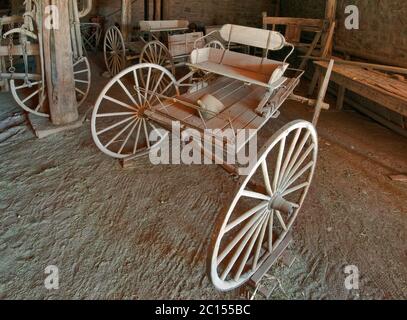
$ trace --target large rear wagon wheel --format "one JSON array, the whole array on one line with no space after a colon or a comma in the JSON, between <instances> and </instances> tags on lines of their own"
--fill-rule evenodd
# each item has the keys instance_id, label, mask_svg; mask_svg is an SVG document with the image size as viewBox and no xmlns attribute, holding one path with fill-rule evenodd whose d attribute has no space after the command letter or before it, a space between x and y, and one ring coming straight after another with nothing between
<instances>
[{"instance_id":1,"label":"large rear wagon wheel","mask_svg":"<svg viewBox=\"0 0 407 320\"><path fill-rule=\"evenodd\" d=\"M150 120L145 114L146 110L151 110L151 106L158 104L167 97L178 95L179 91L176 80L172 74L162 66L151 64L139 64L128 68L117 75L108 83L101 93L95 105L91 121L92 136L99 149L106 154L114 158L123 159L132 156L139 156L147 154L151 149L157 146L167 137L168 133L160 129L158 125ZM159 137L158 141L151 142L149 138L152 131Z\"/></svg>"},{"instance_id":2,"label":"large rear wagon wheel","mask_svg":"<svg viewBox=\"0 0 407 320\"><path fill-rule=\"evenodd\" d=\"M296 121L285 126L271 137L262 149L257 162L248 175L239 186L236 194L230 206L224 210L212 238L211 252L208 265L211 279L216 288L222 291L232 290L244 284L262 265L284 239L292 228L307 194L314 172L317 160L318 144L316 131L311 123L304 121Z\"/></svg>"}]
</instances>

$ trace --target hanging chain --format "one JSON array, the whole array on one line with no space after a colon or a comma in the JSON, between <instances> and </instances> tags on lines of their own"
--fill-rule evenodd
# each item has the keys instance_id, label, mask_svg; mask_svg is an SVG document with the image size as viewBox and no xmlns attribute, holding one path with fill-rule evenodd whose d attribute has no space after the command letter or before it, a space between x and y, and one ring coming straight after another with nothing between
<instances>
[{"instance_id":1,"label":"hanging chain","mask_svg":"<svg viewBox=\"0 0 407 320\"><path fill-rule=\"evenodd\" d=\"M16 68L14 66L14 58L12 52L14 49L13 35L11 34L9 37L9 43L8 47L9 55L9 61L10 65L9 69L8 69L10 73L14 73L16 70Z\"/></svg>"}]
</instances>

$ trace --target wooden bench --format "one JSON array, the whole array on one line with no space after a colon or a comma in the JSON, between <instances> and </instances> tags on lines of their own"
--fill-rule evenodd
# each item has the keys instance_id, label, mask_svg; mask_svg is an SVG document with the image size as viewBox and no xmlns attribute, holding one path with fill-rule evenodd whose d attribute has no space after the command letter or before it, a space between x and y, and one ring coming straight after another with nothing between
<instances>
[{"instance_id":1,"label":"wooden bench","mask_svg":"<svg viewBox=\"0 0 407 320\"><path fill-rule=\"evenodd\" d=\"M275 89L280 84L280 81L289 65L286 63L267 59L266 56L262 58L232 51L227 49L207 48L195 49L191 54L191 62L189 66L194 69L198 69L213 73L242 81L246 83L269 88L271 90ZM229 43L236 43L259 48L266 50L279 50L286 46L285 38L278 32L228 24L222 27L219 33L223 40Z\"/></svg>"},{"instance_id":2,"label":"wooden bench","mask_svg":"<svg viewBox=\"0 0 407 320\"><path fill-rule=\"evenodd\" d=\"M392 77L382 72L368 69L358 66L342 64L335 64L332 73L331 80L340 86L337 107L341 110L343 103L345 90L349 90L403 116L407 118L407 81L400 80ZM314 61L316 68L321 71L326 70L328 63L324 61ZM311 84L310 92L315 90L315 85Z\"/></svg>"}]
</instances>

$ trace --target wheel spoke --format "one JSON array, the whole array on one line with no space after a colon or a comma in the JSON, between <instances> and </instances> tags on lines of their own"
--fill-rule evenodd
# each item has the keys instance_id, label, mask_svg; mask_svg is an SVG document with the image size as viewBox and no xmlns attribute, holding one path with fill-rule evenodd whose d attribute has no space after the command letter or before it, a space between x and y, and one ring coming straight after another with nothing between
<instances>
[{"instance_id":1,"label":"wheel spoke","mask_svg":"<svg viewBox=\"0 0 407 320\"><path fill-rule=\"evenodd\" d=\"M98 132L97 131L97 135L100 135L117 127L135 118L134 117L134 116L127 118L121 121L106 128Z\"/></svg>"},{"instance_id":2,"label":"wheel spoke","mask_svg":"<svg viewBox=\"0 0 407 320\"><path fill-rule=\"evenodd\" d=\"M243 190L242 192L242 196L246 197L260 200L269 201L271 200L271 197L260 193L246 190Z\"/></svg>"},{"instance_id":3,"label":"wheel spoke","mask_svg":"<svg viewBox=\"0 0 407 320\"><path fill-rule=\"evenodd\" d=\"M161 75L156 83L156 84L151 94L149 99L148 100L149 104L150 103L153 97L157 91L159 84L162 80L164 76L164 72L162 72Z\"/></svg>"},{"instance_id":4,"label":"wheel spoke","mask_svg":"<svg viewBox=\"0 0 407 320\"><path fill-rule=\"evenodd\" d=\"M221 276L221 280L225 280L228 275L239 257L241 254L244 248L257 229L261 222L264 218L264 216L261 216L256 222L248 231L247 233L242 240L242 241L234 253L226 268L223 272Z\"/></svg>"},{"instance_id":5,"label":"wheel spoke","mask_svg":"<svg viewBox=\"0 0 407 320\"><path fill-rule=\"evenodd\" d=\"M148 101L148 92L150 83L151 75L151 70L152 72L151 66L148 70L148 72L146 84L145 93L144 100L145 102Z\"/></svg>"},{"instance_id":6,"label":"wheel spoke","mask_svg":"<svg viewBox=\"0 0 407 320\"><path fill-rule=\"evenodd\" d=\"M280 175L281 166L285 148L286 137L285 137L281 140L280 145L279 152L276 166L274 174L273 185L273 190L276 191L278 186L278 183Z\"/></svg>"},{"instance_id":7,"label":"wheel spoke","mask_svg":"<svg viewBox=\"0 0 407 320\"><path fill-rule=\"evenodd\" d=\"M89 84L89 81L84 80L74 79L74 81L80 83Z\"/></svg>"},{"instance_id":8,"label":"wheel spoke","mask_svg":"<svg viewBox=\"0 0 407 320\"><path fill-rule=\"evenodd\" d=\"M114 113L105 113L97 114L96 117L99 118L111 117L120 116L132 115L136 115L136 113L134 112L116 112Z\"/></svg>"},{"instance_id":9,"label":"wheel spoke","mask_svg":"<svg viewBox=\"0 0 407 320\"><path fill-rule=\"evenodd\" d=\"M293 177L284 185L284 190L289 187L297 180L307 171L313 167L314 163L315 162L311 161Z\"/></svg>"},{"instance_id":10,"label":"wheel spoke","mask_svg":"<svg viewBox=\"0 0 407 320\"><path fill-rule=\"evenodd\" d=\"M267 191L270 196L274 195L273 194L273 191L271 187L269 175L267 165L266 159L262 162L261 167L262 165L262 170L264 181L266 188Z\"/></svg>"},{"instance_id":11,"label":"wheel spoke","mask_svg":"<svg viewBox=\"0 0 407 320\"><path fill-rule=\"evenodd\" d=\"M138 124L138 128L136 137L133 151L133 154L136 154L137 149L140 135L142 123L142 120L140 120Z\"/></svg>"},{"instance_id":12,"label":"wheel spoke","mask_svg":"<svg viewBox=\"0 0 407 320\"><path fill-rule=\"evenodd\" d=\"M37 90L23 100L22 102L25 103L30 100L35 96L42 90L40 89Z\"/></svg>"},{"instance_id":13,"label":"wheel spoke","mask_svg":"<svg viewBox=\"0 0 407 320\"><path fill-rule=\"evenodd\" d=\"M161 133L159 129L154 126L150 121L147 121L147 124L150 125L151 128L158 133L158 134L161 138L162 140L164 137Z\"/></svg>"},{"instance_id":14,"label":"wheel spoke","mask_svg":"<svg viewBox=\"0 0 407 320\"><path fill-rule=\"evenodd\" d=\"M88 69L82 69L84 70L76 71L74 73L75 75L78 74L84 73L88 73Z\"/></svg>"},{"instance_id":15,"label":"wheel spoke","mask_svg":"<svg viewBox=\"0 0 407 320\"><path fill-rule=\"evenodd\" d=\"M273 250L273 235L274 217L274 210L271 210L269 220L268 240L268 244L270 254Z\"/></svg>"},{"instance_id":16,"label":"wheel spoke","mask_svg":"<svg viewBox=\"0 0 407 320\"><path fill-rule=\"evenodd\" d=\"M143 124L145 136L146 141L148 149L149 148L151 147L149 139L149 136L147 128L146 119L143 119Z\"/></svg>"},{"instance_id":17,"label":"wheel spoke","mask_svg":"<svg viewBox=\"0 0 407 320\"><path fill-rule=\"evenodd\" d=\"M135 105L138 110L139 108L139 107L133 96L132 96L128 90L124 85L122 81L119 79L118 78L118 82L121 87L126 94L134 105Z\"/></svg>"},{"instance_id":18,"label":"wheel spoke","mask_svg":"<svg viewBox=\"0 0 407 320\"><path fill-rule=\"evenodd\" d=\"M298 158L305 145L309 138L311 134L310 132L307 132L303 138L296 151L290 162L290 163L286 171L289 175ZM283 183L284 185L284 182Z\"/></svg>"},{"instance_id":19,"label":"wheel spoke","mask_svg":"<svg viewBox=\"0 0 407 320\"><path fill-rule=\"evenodd\" d=\"M104 146L107 148L121 136L130 126L134 124L137 120L135 117L133 121L132 121L128 124L118 133L109 141L107 145Z\"/></svg>"},{"instance_id":20,"label":"wheel spoke","mask_svg":"<svg viewBox=\"0 0 407 320\"><path fill-rule=\"evenodd\" d=\"M296 165L288 172L287 176L283 182L283 186L286 187L287 187L286 183L288 182L301 166L314 148L315 147L314 144L312 144L301 157Z\"/></svg>"},{"instance_id":21,"label":"wheel spoke","mask_svg":"<svg viewBox=\"0 0 407 320\"><path fill-rule=\"evenodd\" d=\"M255 254L253 261L253 265L252 269L254 272L257 268L257 264L260 256L260 254L264 239L266 230L268 225L268 221L271 214L270 211L266 216L264 222L263 220L262 228L259 239L258 238L257 246Z\"/></svg>"},{"instance_id":22,"label":"wheel spoke","mask_svg":"<svg viewBox=\"0 0 407 320\"><path fill-rule=\"evenodd\" d=\"M309 186L309 182L305 182L301 184L287 190L282 193L282 197L284 197L301 189L305 188Z\"/></svg>"},{"instance_id":23,"label":"wheel spoke","mask_svg":"<svg viewBox=\"0 0 407 320\"><path fill-rule=\"evenodd\" d=\"M15 90L18 90L23 89L28 87L32 87L36 85L41 85L42 83L42 81L36 81L38 82L28 83L24 83L23 85L15 87Z\"/></svg>"},{"instance_id":24,"label":"wheel spoke","mask_svg":"<svg viewBox=\"0 0 407 320\"><path fill-rule=\"evenodd\" d=\"M275 211L275 212L280 223L284 230L285 231L287 231L288 230L286 225L281 215L280 211L276 210Z\"/></svg>"},{"instance_id":25,"label":"wheel spoke","mask_svg":"<svg viewBox=\"0 0 407 320\"><path fill-rule=\"evenodd\" d=\"M251 240L248 246L245 251L245 253L237 271L234 278L236 282L237 281L239 280L246 264L249 258L255 244L259 237L259 235L264 226L264 222L267 217L267 215L265 215L265 216L261 218L261 221L259 225L258 225L254 234L251 238ZM239 254L238 258L241 255Z\"/></svg>"},{"instance_id":26,"label":"wheel spoke","mask_svg":"<svg viewBox=\"0 0 407 320\"><path fill-rule=\"evenodd\" d=\"M140 120L141 119L137 119L133 126L129 132L126 138L122 144L118 152L120 154L121 154L124 148L128 142L131 136L135 130L136 127Z\"/></svg>"},{"instance_id":27,"label":"wheel spoke","mask_svg":"<svg viewBox=\"0 0 407 320\"><path fill-rule=\"evenodd\" d=\"M110 101L125 108L132 110L137 111L137 109L129 105L114 98L107 95L105 95L104 98L105 99Z\"/></svg>"},{"instance_id":28,"label":"wheel spoke","mask_svg":"<svg viewBox=\"0 0 407 320\"><path fill-rule=\"evenodd\" d=\"M255 223L262 217L262 215L265 211L265 209L264 209L257 214L252 217L249 221L238 233L234 238L226 247L220 255L218 257L217 262L218 266L230 252L243 237L247 232L250 228L252 228Z\"/></svg>"},{"instance_id":29,"label":"wheel spoke","mask_svg":"<svg viewBox=\"0 0 407 320\"><path fill-rule=\"evenodd\" d=\"M278 184L279 184L284 181L286 170L290 161L296 145L300 136L302 129L303 128L298 128L300 129L297 129L296 133L290 146L289 150L287 154L281 170L281 174L280 175Z\"/></svg>"},{"instance_id":30,"label":"wheel spoke","mask_svg":"<svg viewBox=\"0 0 407 320\"><path fill-rule=\"evenodd\" d=\"M137 72L135 69L133 72L133 75L136 87L135 88L136 91L139 99L140 105L141 106L143 106L143 102L141 94L139 81L138 79Z\"/></svg>"},{"instance_id":31,"label":"wheel spoke","mask_svg":"<svg viewBox=\"0 0 407 320\"><path fill-rule=\"evenodd\" d=\"M265 208L268 204L268 202L264 202L249 210L243 214L238 218L237 218L232 222L229 223L225 228L224 234L228 232L252 216L257 213L261 210Z\"/></svg>"}]
</instances>

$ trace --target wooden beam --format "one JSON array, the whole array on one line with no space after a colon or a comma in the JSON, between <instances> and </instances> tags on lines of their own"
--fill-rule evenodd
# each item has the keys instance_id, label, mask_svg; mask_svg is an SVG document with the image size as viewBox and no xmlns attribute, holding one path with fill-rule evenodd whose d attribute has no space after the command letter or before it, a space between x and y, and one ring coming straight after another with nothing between
<instances>
[{"instance_id":1,"label":"wooden beam","mask_svg":"<svg viewBox=\"0 0 407 320\"><path fill-rule=\"evenodd\" d=\"M326 2L325 15L325 19L331 22L335 21L336 17L337 5L337 0L327 0Z\"/></svg>"},{"instance_id":2,"label":"wooden beam","mask_svg":"<svg viewBox=\"0 0 407 320\"><path fill-rule=\"evenodd\" d=\"M49 30L45 24L43 24L44 44L44 53L45 67L47 82L47 86L50 108L51 120L54 125L65 125L74 122L78 120L78 114L75 87L73 71L72 53L69 12L69 3L65 0L45 0L40 2L42 5L42 13L44 13L45 6L51 4L56 5L59 9L59 29L55 29Z\"/></svg>"},{"instance_id":3,"label":"wooden beam","mask_svg":"<svg viewBox=\"0 0 407 320\"><path fill-rule=\"evenodd\" d=\"M132 6L132 0L122 0L121 21L121 32L123 36L124 41L127 42L129 41L129 38L131 30L131 26Z\"/></svg>"},{"instance_id":4,"label":"wooden beam","mask_svg":"<svg viewBox=\"0 0 407 320\"><path fill-rule=\"evenodd\" d=\"M334 58L336 64L348 65L360 67L369 69L378 70L396 73L403 74L407 75L407 68L403 68L394 66L383 65L377 64L367 63L355 61L351 61ZM310 56L301 56L299 57L306 58L312 60L328 62L332 59L327 58L323 58Z\"/></svg>"},{"instance_id":5,"label":"wooden beam","mask_svg":"<svg viewBox=\"0 0 407 320\"><path fill-rule=\"evenodd\" d=\"M309 19L303 18L281 17L269 17L265 16L267 17L263 17L263 24L268 25L296 25L301 26L314 27L320 29L324 28L325 22L323 19Z\"/></svg>"},{"instance_id":6,"label":"wooden beam","mask_svg":"<svg viewBox=\"0 0 407 320\"><path fill-rule=\"evenodd\" d=\"M319 93L317 99L314 116L312 122L315 127L317 126L319 119L319 117L323 107L324 101L328 88L334 64L334 60L331 60L329 64L326 72L325 77L321 83L321 85Z\"/></svg>"},{"instance_id":7,"label":"wooden beam","mask_svg":"<svg viewBox=\"0 0 407 320\"><path fill-rule=\"evenodd\" d=\"M15 56L19 56L23 55L23 46L21 45L16 45L11 48L11 49L7 46L0 46L0 56L7 57L11 54L11 55ZM39 52L39 48L38 44L27 44L25 49L28 56L36 56L40 54Z\"/></svg>"}]
</instances>

